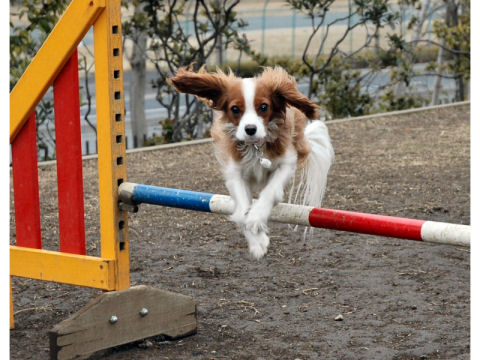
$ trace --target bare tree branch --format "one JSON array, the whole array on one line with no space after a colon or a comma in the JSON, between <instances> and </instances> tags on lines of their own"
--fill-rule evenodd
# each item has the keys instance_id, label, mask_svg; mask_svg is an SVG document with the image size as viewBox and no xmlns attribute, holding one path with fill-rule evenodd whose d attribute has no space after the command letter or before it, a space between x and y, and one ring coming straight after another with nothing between
<instances>
[{"instance_id":1,"label":"bare tree branch","mask_svg":"<svg viewBox=\"0 0 480 360\"><path fill-rule=\"evenodd\" d=\"M461 55L470 56L470 52L452 49L447 47L442 44L435 41L430 40L426 39L417 39L419 40L415 40L408 42L404 43L407 44L424 43L428 43L442 48L446 51L447 51L453 54Z\"/></svg>"}]
</instances>

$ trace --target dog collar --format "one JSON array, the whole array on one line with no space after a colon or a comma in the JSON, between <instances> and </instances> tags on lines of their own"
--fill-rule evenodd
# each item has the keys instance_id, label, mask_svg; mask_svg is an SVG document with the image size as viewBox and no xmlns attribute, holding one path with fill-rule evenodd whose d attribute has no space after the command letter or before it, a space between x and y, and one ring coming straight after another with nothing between
<instances>
[{"instance_id":1,"label":"dog collar","mask_svg":"<svg viewBox=\"0 0 480 360\"><path fill-rule=\"evenodd\" d=\"M271 162L269 159L264 156L262 148L263 148L264 144L261 145L253 144L254 148L256 152L256 156L258 159L261 166L267 169L271 168L272 163Z\"/></svg>"}]
</instances>

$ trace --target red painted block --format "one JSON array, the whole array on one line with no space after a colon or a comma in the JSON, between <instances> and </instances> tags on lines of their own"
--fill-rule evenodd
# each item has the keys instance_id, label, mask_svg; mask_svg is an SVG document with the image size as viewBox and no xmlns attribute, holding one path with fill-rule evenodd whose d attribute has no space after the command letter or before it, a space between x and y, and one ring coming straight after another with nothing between
<instances>
[{"instance_id":1,"label":"red painted block","mask_svg":"<svg viewBox=\"0 0 480 360\"><path fill-rule=\"evenodd\" d=\"M421 234L421 230L424 220L419 220L379 215L353 212L320 208L314 208L309 215L310 226L331 229L375 235L408 239L422 241Z\"/></svg>"},{"instance_id":2,"label":"red painted block","mask_svg":"<svg viewBox=\"0 0 480 360\"><path fill-rule=\"evenodd\" d=\"M12 157L12 165L16 230L16 245L25 247L41 249L41 229L38 176L37 153L35 112L33 112L11 145Z\"/></svg>"},{"instance_id":3,"label":"red painted block","mask_svg":"<svg viewBox=\"0 0 480 360\"><path fill-rule=\"evenodd\" d=\"M57 168L59 219L60 251L77 254L86 254L84 212L83 183L80 114L78 67L78 56L76 50L54 82L54 99L55 121Z\"/></svg>"}]
</instances>

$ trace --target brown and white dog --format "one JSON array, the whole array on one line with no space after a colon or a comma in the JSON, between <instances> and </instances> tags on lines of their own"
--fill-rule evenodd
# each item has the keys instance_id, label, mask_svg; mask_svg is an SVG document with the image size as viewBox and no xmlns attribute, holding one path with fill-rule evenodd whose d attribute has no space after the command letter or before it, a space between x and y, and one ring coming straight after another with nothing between
<instances>
[{"instance_id":1,"label":"brown and white dog","mask_svg":"<svg viewBox=\"0 0 480 360\"><path fill-rule=\"evenodd\" d=\"M181 68L167 81L180 92L196 95L215 111L215 116L211 131L215 146L217 158L222 166L227 188L235 202L235 209L231 217L241 228L248 242L250 253L257 259L266 254L269 243L267 221L274 206L283 199L285 188L294 176L298 164L302 169L301 181L296 187L292 185L289 199L310 206L320 206L326 185L327 174L334 157L327 128L323 121L317 120L317 105L298 91L296 80L280 67L266 67L262 74L253 78L237 78L232 73L226 74L217 68L217 73L208 73L203 69L198 72L191 71L187 68ZM252 191L259 191L258 200L252 202Z\"/></svg>"}]
</instances>

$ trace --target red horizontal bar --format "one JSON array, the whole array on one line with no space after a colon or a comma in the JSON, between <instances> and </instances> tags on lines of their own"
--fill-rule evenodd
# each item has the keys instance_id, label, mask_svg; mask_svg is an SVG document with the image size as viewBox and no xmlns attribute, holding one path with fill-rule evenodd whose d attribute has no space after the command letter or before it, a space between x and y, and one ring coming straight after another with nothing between
<instances>
[{"instance_id":1,"label":"red horizontal bar","mask_svg":"<svg viewBox=\"0 0 480 360\"><path fill-rule=\"evenodd\" d=\"M309 222L311 226L316 227L367 234L399 238L422 241L421 234L421 229L425 221L413 219L354 212L321 208L314 208L309 215Z\"/></svg>"}]
</instances>

